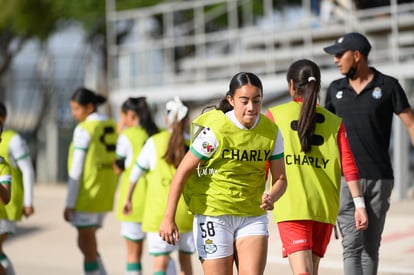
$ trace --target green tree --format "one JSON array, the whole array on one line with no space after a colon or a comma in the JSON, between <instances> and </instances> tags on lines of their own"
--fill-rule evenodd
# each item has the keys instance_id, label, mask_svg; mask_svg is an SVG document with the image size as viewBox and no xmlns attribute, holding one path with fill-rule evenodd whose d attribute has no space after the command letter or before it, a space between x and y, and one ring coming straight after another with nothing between
<instances>
[{"instance_id":1,"label":"green tree","mask_svg":"<svg viewBox=\"0 0 414 275\"><path fill-rule=\"evenodd\" d=\"M116 10L125 10L146 7L166 2L170 2L171 0L88 0L77 1L57 0L0 0L1 9L0 10L0 81L2 80L5 73L8 70L13 59L16 55L23 47L27 41L35 39L42 43L47 41L48 37L57 30L63 28L72 22L76 22L81 24L87 34L86 40L103 60L102 73L104 79L107 74L107 63L106 54L107 50L106 29L106 2L111 1L115 6ZM127 36L130 31L133 22L116 31L116 41L121 42L123 38ZM227 22L226 18L218 18L214 23L207 26L213 31L226 26ZM273 4L275 8L280 8L284 5L293 3L298 4L299 0L285 0L279 1L273 0ZM258 1L252 0L254 11L259 15L263 10L262 1ZM188 19L195 15L182 13L175 16L181 20ZM2 86L0 83L0 99L3 98ZM103 84L103 92L106 93L107 87ZM214 4L211 8L217 7ZM158 21L162 18L156 18Z\"/></svg>"},{"instance_id":2,"label":"green tree","mask_svg":"<svg viewBox=\"0 0 414 275\"><path fill-rule=\"evenodd\" d=\"M48 37L58 29L65 26L64 22L70 22L72 21L81 23L87 34L87 41L104 56L106 51L105 38L106 32L105 15L106 1L114 1L117 10L123 10L146 7L164 2L170 2L171 0L88 0L77 1L56 0L0 0L1 9L0 10L0 79L7 70L13 58L22 48L25 43L31 39L36 39L42 42L46 41ZM277 9L284 5L293 3L298 4L301 0L285 0L279 1L273 0L274 5ZM253 1L254 10L259 13L262 11L262 1ZM122 39L129 30L125 29L120 33L118 33L118 39ZM225 25L226 21L224 20L220 22Z\"/></svg>"},{"instance_id":3,"label":"green tree","mask_svg":"<svg viewBox=\"0 0 414 275\"><path fill-rule=\"evenodd\" d=\"M11 1L7 0L0 0L0 6L2 7L0 10L0 78L2 77L9 67L15 55L21 50L25 43L31 39L37 39L40 41L46 41L50 34L55 31L59 20L59 16L51 0L15 0Z\"/></svg>"},{"instance_id":4,"label":"green tree","mask_svg":"<svg viewBox=\"0 0 414 275\"><path fill-rule=\"evenodd\" d=\"M88 34L88 41L94 46L101 51L105 51L105 46L101 44L105 39L105 1L101 0L86 0L78 1L56 0L0 0L0 79L2 79L14 58L29 40L37 40L42 43L44 42L57 30L65 27L65 22L78 22L82 24ZM117 0L117 9L127 9L153 5L163 1L161 0Z\"/></svg>"}]
</instances>

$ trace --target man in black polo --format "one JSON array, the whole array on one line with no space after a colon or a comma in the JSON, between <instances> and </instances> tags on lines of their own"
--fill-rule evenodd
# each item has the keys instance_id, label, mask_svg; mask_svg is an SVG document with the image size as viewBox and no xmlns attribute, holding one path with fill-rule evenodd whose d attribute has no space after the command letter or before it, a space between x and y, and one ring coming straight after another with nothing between
<instances>
[{"instance_id":1,"label":"man in black polo","mask_svg":"<svg viewBox=\"0 0 414 275\"><path fill-rule=\"evenodd\" d=\"M364 231L356 231L354 221L354 201L358 202L362 198L352 198L347 185L343 183L341 187L341 197L339 214L337 220L342 237L344 269L345 275L377 275L379 256L379 248L387 211L390 205L390 198L394 183L393 171L389 154L389 147L392 125L393 113L397 114L407 128L413 145L414 143L414 116L405 93L398 81L394 78L383 74L372 67L368 67L368 56L371 46L368 40L363 34L355 33L348 33L336 40L334 44L323 48L327 53L333 55L333 59L339 70L344 77L334 81L328 86L325 107L342 118L347 132L348 139L358 167L368 215L368 229Z\"/></svg>"}]
</instances>

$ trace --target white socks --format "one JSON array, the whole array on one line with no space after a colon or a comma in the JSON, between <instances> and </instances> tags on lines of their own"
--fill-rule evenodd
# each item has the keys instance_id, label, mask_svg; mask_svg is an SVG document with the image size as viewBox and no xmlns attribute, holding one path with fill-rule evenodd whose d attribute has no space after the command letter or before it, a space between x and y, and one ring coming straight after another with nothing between
<instances>
[{"instance_id":1,"label":"white socks","mask_svg":"<svg viewBox=\"0 0 414 275\"><path fill-rule=\"evenodd\" d=\"M166 274L167 275L177 275L176 267L175 262L170 256L170 259L167 267Z\"/></svg>"},{"instance_id":2,"label":"white socks","mask_svg":"<svg viewBox=\"0 0 414 275\"><path fill-rule=\"evenodd\" d=\"M107 273L101 257L98 254L97 258L99 270L99 275L107 275Z\"/></svg>"},{"instance_id":3,"label":"white socks","mask_svg":"<svg viewBox=\"0 0 414 275\"><path fill-rule=\"evenodd\" d=\"M6 272L6 275L15 275L15 272L13 266L11 262L4 253L3 255L0 256L0 263L3 267Z\"/></svg>"},{"instance_id":4,"label":"white socks","mask_svg":"<svg viewBox=\"0 0 414 275\"><path fill-rule=\"evenodd\" d=\"M103 264L103 262L100 256L98 254L97 258L97 262L91 263L85 263L84 266L85 275L107 275L107 273Z\"/></svg>"}]
</instances>

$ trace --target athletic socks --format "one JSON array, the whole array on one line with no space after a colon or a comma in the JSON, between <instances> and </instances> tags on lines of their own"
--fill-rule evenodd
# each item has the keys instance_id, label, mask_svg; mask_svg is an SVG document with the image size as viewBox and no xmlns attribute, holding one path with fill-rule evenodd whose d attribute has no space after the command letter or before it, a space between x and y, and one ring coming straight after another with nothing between
<instances>
[{"instance_id":1,"label":"athletic socks","mask_svg":"<svg viewBox=\"0 0 414 275\"><path fill-rule=\"evenodd\" d=\"M167 268L166 275L177 275L176 267L175 262L171 257L170 258Z\"/></svg>"},{"instance_id":2,"label":"athletic socks","mask_svg":"<svg viewBox=\"0 0 414 275\"><path fill-rule=\"evenodd\" d=\"M142 268L141 263L137 262L138 263L127 263L126 268L126 275L142 275Z\"/></svg>"},{"instance_id":3,"label":"athletic socks","mask_svg":"<svg viewBox=\"0 0 414 275\"><path fill-rule=\"evenodd\" d=\"M153 275L177 275L176 268L174 260L170 257L169 260L168 264L167 269L166 271L158 271L153 273Z\"/></svg>"},{"instance_id":4,"label":"athletic socks","mask_svg":"<svg viewBox=\"0 0 414 275\"><path fill-rule=\"evenodd\" d=\"M3 267L6 275L15 275L15 272L13 266L11 262L5 254L1 254L3 255L0 255L0 263Z\"/></svg>"},{"instance_id":5,"label":"athletic socks","mask_svg":"<svg viewBox=\"0 0 414 275\"><path fill-rule=\"evenodd\" d=\"M84 263L84 271L85 275L100 275L99 273L99 269L98 262L94 262L90 263Z\"/></svg>"},{"instance_id":6,"label":"athletic socks","mask_svg":"<svg viewBox=\"0 0 414 275\"><path fill-rule=\"evenodd\" d=\"M99 254L97 257L98 266L99 270L99 274L102 275L107 275L107 273L101 257Z\"/></svg>"},{"instance_id":7,"label":"athletic socks","mask_svg":"<svg viewBox=\"0 0 414 275\"><path fill-rule=\"evenodd\" d=\"M84 264L84 269L85 275L107 275L107 273L103 264L102 260L100 256L97 257L97 262L85 263Z\"/></svg>"}]
</instances>

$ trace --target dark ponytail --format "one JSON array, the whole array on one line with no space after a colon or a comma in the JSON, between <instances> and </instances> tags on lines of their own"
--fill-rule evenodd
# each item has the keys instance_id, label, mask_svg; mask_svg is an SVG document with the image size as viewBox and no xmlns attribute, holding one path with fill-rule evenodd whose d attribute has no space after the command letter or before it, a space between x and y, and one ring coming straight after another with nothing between
<instances>
[{"instance_id":1,"label":"dark ponytail","mask_svg":"<svg viewBox=\"0 0 414 275\"><path fill-rule=\"evenodd\" d=\"M72 95L70 99L72 101L74 101L83 106L87 106L89 104L93 104L94 108L94 111L96 111L98 106L106 102L106 97L105 97L90 90L84 87L78 87Z\"/></svg>"},{"instance_id":2,"label":"dark ponytail","mask_svg":"<svg viewBox=\"0 0 414 275\"><path fill-rule=\"evenodd\" d=\"M302 97L303 99L302 107L299 116L297 129L303 153L309 153L312 148L312 139L314 135L316 122L316 106L318 101L320 88L320 71L318 66L313 62L307 59L303 59L292 63L288 70L287 77L288 83L292 79L295 90L295 97Z\"/></svg>"},{"instance_id":3,"label":"dark ponytail","mask_svg":"<svg viewBox=\"0 0 414 275\"><path fill-rule=\"evenodd\" d=\"M154 134L159 132L159 130L153 119L151 111L145 97L135 97L137 98L130 97L123 103L121 107L121 111L125 113L129 110L133 111L139 118L140 124L146 131L148 135L148 136L152 136Z\"/></svg>"}]
</instances>

